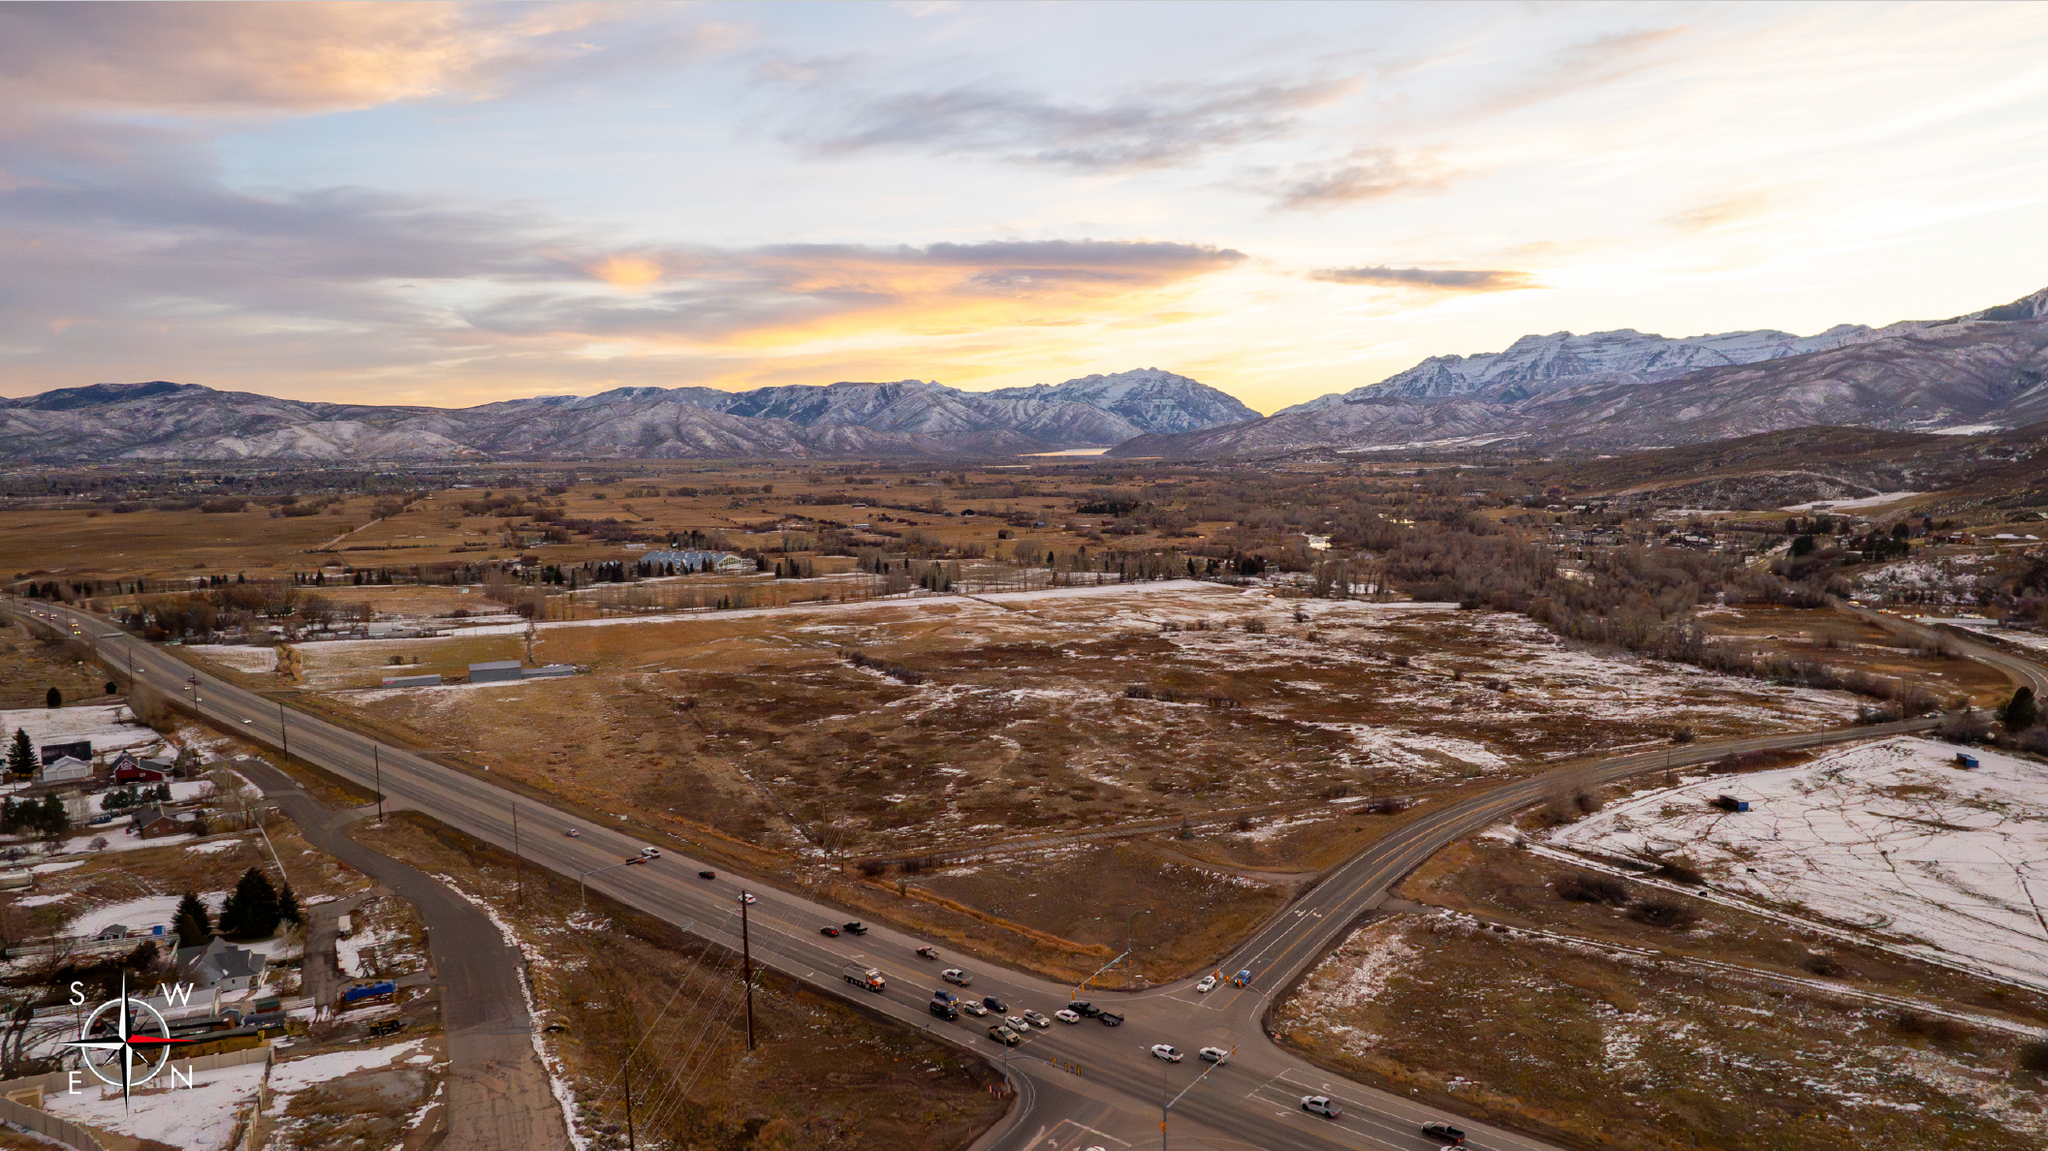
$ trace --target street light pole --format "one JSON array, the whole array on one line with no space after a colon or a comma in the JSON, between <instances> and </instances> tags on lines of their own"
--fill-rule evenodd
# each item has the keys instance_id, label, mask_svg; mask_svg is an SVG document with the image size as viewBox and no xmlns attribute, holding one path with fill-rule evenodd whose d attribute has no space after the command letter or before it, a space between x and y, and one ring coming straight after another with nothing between
<instances>
[{"instance_id":1,"label":"street light pole","mask_svg":"<svg viewBox=\"0 0 2048 1151\"><path fill-rule=\"evenodd\" d=\"M1132 989L1134 982L1131 958L1133 950L1132 939L1132 923L1137 916L1148 913L1153 909L1145 908L1135 911L1126 917L1126 990Z\"/></svg>"},{"instance_id":2,"label":"street light pole","mask_svg":"<svg viewBox=\"0 0 2048 1151\"><path fill-rule=\"evenodd\" d=\"M286 707L281 701L278 703L280 716L280 732L283 756L289 757L288 731L286 719Z\"/></svg>"},{"instance_id":3,"label":"street light pole","mask_svg":"<svg viewBox=\"0 0 2048 1151\"><path fill-rule=\"evenodd\" d=\"M381 787L381 776L380 745L373 741L373 770L375 774L378 811L378 823L380 827L384 820L384 794Z\"/></svg>"}]
</instances>

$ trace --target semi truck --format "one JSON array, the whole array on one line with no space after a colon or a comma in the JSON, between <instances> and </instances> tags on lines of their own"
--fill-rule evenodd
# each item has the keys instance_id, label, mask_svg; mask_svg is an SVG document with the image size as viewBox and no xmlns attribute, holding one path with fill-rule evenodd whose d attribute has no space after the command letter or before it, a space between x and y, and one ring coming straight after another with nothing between
<instances>
[{"instance_id":1,"label":"semi truck","mask_svg":"<svg viewBox=\"0 0 2048 1151\"><path fill-rule=\"evenodd\" d=\"M877 993L885 991L885 980L879 971L862 963L855 962L843 965L841 970L844 981Z\"/></svg>"}]
</instances>

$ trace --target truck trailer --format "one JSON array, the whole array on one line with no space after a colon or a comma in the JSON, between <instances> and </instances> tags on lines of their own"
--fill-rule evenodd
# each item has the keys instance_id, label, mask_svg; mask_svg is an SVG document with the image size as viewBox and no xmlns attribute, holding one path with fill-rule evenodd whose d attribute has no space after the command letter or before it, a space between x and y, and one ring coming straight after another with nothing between
<instances>
[{"instance_id":1,"label":"truck trailer","mask_svg":"<svg viewBox=\"0 0 2048 1151\"><path fill-rule=\"evenodd\" d=\"M885 990L885 980L879 971L864 964L855 962L842 966L842 976L846 982L878 993Z\"/></svg>"}]
</instances>

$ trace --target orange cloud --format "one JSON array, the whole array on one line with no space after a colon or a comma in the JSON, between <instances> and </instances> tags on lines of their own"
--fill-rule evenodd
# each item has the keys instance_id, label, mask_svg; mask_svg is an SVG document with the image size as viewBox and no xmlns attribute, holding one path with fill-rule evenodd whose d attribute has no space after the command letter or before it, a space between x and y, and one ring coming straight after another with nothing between
<instances>
[{"instance_id":1,"label":"orange cloud","mask_svg":"<svg viewBox=\"0 0 2048 1151\"><path fill-rule=\"evenodd\" d=\"M664 275L661 265L651 260L632 256L611 256L587 269L591 275L625 291L641 291L658 281Z\"/></svg>"}]
</instances>

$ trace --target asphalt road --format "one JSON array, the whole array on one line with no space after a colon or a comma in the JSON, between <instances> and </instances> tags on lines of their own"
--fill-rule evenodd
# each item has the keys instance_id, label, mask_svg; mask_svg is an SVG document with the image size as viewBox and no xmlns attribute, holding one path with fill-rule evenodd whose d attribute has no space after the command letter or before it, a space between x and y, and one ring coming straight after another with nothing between
<instances>
[{"instance_id":1,"label":"asphalt road","mask_svg":"<svg viewBox=\"0 0 2048 1151\"><path fill-rule=\"evenodd\" d=\"M753 883L752 940L755 960L1005 1063L1020 1096L1009 1124L978 1140L977 1151L1070 1151L1162 1147L1159 1104L1192 1083L1205 1067L1193 1053L1202 1045L1231 1049L1232 1057L1173 1106L1169 1145L1219 1151L1436 1147L1418 1129L1442 1114L1409 1099L1343 1080L1274 1045L1261 1025L1272 998L1384 897L1388 886L1447 843L1559 792L1745 751L1819 746L1926 728L1931 720L1688 746L1623 755L1481 790L1426 813L1369 846L1294 902L1234 953L1221 970L1252 969L1252 986L1195 994L1190 980L1132 995L1094 991L1086 997L1126 1015L1123 1027L1057 1023L1009 1052L986 1037L987 1020L941 1021L926 1010L940 968L957 965L976 972L975 991L1050 1014L1072 997L1070 988L944 953L936 963L913 955L924 940L878 925L863 937L825 938L817 930L844 915L796 895ZM570 877L589 872L589 888L730 947L739 947L738 898L742 885L727 873L710 882L696 877L709 867L660 842L666 857L646 866L622 866L646 841L590 824L400 749L376 742L309 716L288 717L290 752L363 786L374 786L378 764L385 793L477 838L510 849L512 808L517 803L525 859ZM133 666L144 681L182 694L212 722L263 743L281 743L279 705L202 673L82 612L37 602L9 607L33 610L94 640L110 667ZM1472 1147L1532 1151L1551 1143L1458 1119ZM879 995L843 984L837 970L852 959L883 972L888 988ZM1324 1093L1344 1104L1342 1119L1324 1119L1301 1111L1299 1098ZM1173 1066L1147 1054L1153 1043L1172 1043L1187 1055Z\"/></svg>"}]
</instances>

